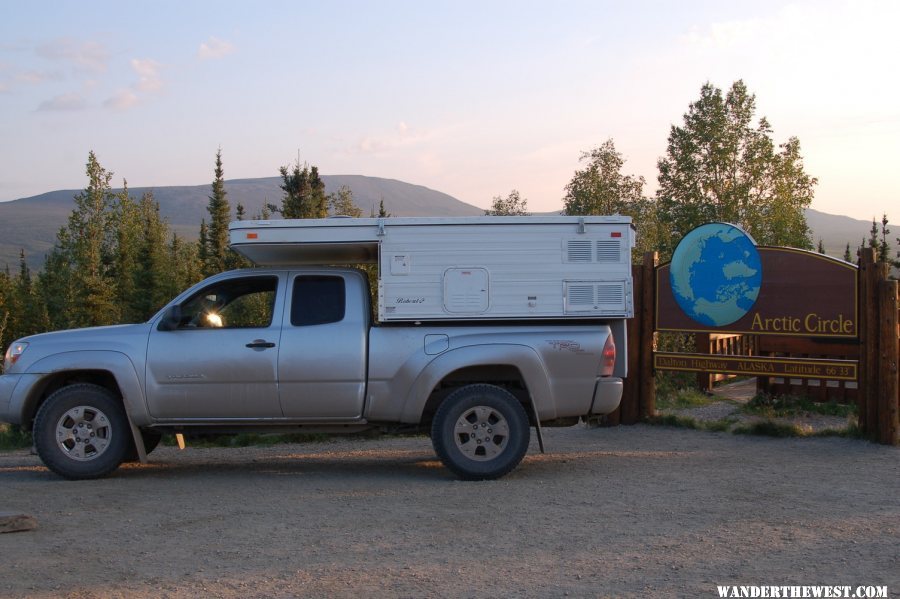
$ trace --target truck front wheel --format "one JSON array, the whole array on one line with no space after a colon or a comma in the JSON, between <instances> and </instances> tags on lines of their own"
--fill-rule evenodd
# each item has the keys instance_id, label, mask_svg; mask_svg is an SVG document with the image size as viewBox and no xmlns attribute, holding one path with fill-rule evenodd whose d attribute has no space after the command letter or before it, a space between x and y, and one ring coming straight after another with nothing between
<instances>
[{"instance_id":1,"label":"truck front wheel","mask_svg":"<svg viewBox=\"0 0 900 599\"><path fill-rule=\"evenodd\" d=\"M90 479L103 476L115 470L122 462L132 442L129 428L122 405L113 393L102 387L91 384L73 384L57 390L40 406L34 424L34 440L38 455L50 470L68 479Z\"/></svg>"},{"instance_id":2,"label":"truck front wheel","mask_svg":"<svg viewBox=\"0 0 900 599\"><path fill-rule=\"evenodd\" d=\"M464 386L451 394L440 405L433 419L431 437L435 451L446 467L464 480L482 480L499 478L514 469L523 458L528 448L530 433L528 418L522 405L513 395L500 387L484 384Z\"/></svg>"}]
</instances>

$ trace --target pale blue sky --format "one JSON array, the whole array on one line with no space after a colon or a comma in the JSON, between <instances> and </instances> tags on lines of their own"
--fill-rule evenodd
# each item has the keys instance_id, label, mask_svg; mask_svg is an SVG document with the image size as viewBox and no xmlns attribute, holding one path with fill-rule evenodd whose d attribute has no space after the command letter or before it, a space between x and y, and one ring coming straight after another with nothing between
<instances>
[{"instance_id":1,"label":"pale blue sky","mask_svg":"<svg viewBox=\"0 0 900 599\"><path fill-rule=\"evenodd\" d=\"M271 176L298 157L318 166L324 174L358 174L394 178L436 189L484 208L494 197L518 188L533 210L557 210L581 153L611 137L626 159L625 173L645 176L650 194L656 187L656 160L664 154L670 125L678 123L706 80L724 89L741 77L758 97L758 116L767 115L779 142L798 135L809 173L820 178L813 208L863 218L900 212L894 166L900 157L900 36L896 35L900 4L892 1L614 2L437 2L68 2L0 0L0 201L85 185L84 164L91 148L105 167L134 186L192 185L211 181L215 150L222 147L226 178Z\"/></svg>"}]
</instances>

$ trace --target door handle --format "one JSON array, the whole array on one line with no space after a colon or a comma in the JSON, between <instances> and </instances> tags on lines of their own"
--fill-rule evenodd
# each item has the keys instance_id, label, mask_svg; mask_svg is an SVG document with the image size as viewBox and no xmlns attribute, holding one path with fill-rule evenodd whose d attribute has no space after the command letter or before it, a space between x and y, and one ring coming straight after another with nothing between
<instances>
[{"instance_id":1,"label":"door handle","mask_svg":"<svg viewBox=\"0 0 900 599\"><path fill-rule=\"evenodd\" d=\"M258 348L262 349L267 348L271 348L275 347L275 342L268 342L264 340L259 339L247 344L246 343L246 347L256 349Z\"/></svg>"}]
</instances>

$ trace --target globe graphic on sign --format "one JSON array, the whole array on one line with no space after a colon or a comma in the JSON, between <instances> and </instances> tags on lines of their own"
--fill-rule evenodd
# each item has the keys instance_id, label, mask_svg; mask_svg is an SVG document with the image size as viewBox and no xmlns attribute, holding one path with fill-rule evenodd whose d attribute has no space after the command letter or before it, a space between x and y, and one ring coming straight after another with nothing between
<instances>
[{"instance_id":1,"label":"globe graphic on sign","mask_svg":"<svg viewBox=\"0 0 900 599\"><path fill-rule=\"evenodd\" d=\"M726 326L742 318L753 306L759 294L762 278L762 268L759 254L751 237L737 226L724 223L709 223L694 229L683 238L675 249L670 266L670 285L678 305L693 320L708 326Z\"/></svg>"}]
</instances>

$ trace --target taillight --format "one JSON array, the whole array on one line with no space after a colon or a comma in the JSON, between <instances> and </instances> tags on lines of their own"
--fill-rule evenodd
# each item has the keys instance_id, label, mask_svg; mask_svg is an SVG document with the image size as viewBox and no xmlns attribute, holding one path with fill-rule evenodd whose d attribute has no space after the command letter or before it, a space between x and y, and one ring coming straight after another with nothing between
<instances>
[{"instance_id":1,"label":"taillight","mask_svg":"<svg viewBox=\"0 0 900 599\"><path fill-rule=\"evenodd\" d=\"M611 376L614 370L616 357L616 350L613 337L610 333L605 343L602 353L600 376Z\"/></svg>"}]
</instances>

